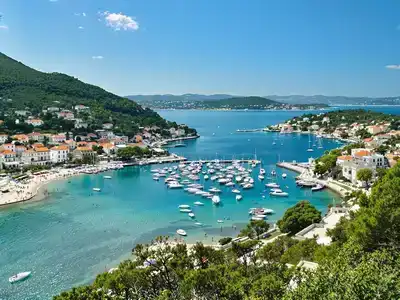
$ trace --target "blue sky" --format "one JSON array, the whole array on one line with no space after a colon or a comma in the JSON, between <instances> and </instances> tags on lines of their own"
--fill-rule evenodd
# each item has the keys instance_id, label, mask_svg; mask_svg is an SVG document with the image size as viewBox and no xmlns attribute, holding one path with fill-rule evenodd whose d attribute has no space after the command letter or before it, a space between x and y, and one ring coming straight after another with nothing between
<instances>
[{"instance_id":1,"label":"blue sky","mask_svg":"<svg viewBox=\"0 0 400 300\"><path fill-rule=\"evenodd\" d=\"M358 96L400 96L400 1L354 0L184 0L0 0L0 11L3 17L0 23L0 51L40 70L63 72L121 95L167 93L228 93L240 95L299 94L311 95L316 94Z\"/></svg>"}]
</instances>

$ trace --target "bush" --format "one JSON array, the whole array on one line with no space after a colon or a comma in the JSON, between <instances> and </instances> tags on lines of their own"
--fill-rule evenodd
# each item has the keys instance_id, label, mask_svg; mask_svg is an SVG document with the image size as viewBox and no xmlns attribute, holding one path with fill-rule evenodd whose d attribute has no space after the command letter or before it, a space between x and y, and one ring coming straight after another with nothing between
<instances>
[{"instance_id":1,"label":"bush","mask_svg":"<svg viewBox=\"0 0 400 300\"><path fill-rule=\"evenodd\" d=\"M219 241L220 246L221 245L225 245L231 242L232 241L232 237L224 237L223 239L222 237Z\"/></svg>"}]
</instances>

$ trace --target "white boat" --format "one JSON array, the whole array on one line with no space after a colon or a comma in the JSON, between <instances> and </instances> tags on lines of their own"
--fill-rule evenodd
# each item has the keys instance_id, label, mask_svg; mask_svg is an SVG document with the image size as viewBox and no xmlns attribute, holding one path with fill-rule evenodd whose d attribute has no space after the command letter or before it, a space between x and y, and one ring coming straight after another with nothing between
<instances>
[{"instance_id":1,"label":"white boat","mask_svg":"<svg viewBox=\"0 0 400 300\"><path fill-rule=\"evenodd\" d=\"M276 171L274 170L271 171L271 176L276 176Z\"/></svg>"},{"instance_id":2,"label":"white boat","mask_svg":"<svg viewBox=\"0 0 400 300\"><path fill-rule=\"evenodd\" d=\"M229 182L225 184L225 186L230 187L234 186L236 184L232 182Z\"/></svg>"},{"instance_id":3,"label":"white boat","mask_svg":"<svg viewBox=\"0 0 400 300\"><path fill-rule=\"evenodd\" d=\"M214 195L211 200L212 200L212 202L216 205L220 204L220 200L221 201L219 196L218 195Z\"/></svg>"},{"instance_id":4,"label":"white boat","mask_svg":"<svg viewBox=\"0 0 400 300\"><path fill-rule=\"evenodd\" d=\"M249 189L253 188L253 184L249 183L247 185L246 183L243 187L243 189Z\"/></svg>"},{"instance_id":5,"label":"white boat","mask_svg":"<svg viewBox=\"0 0 400 300\"><path fill-rule=\"evenodd\" d=\"M190 205L182 204L184 205L179 205L179 208L182 209L186 209L190 208Z\"/></svg>"},{"instance_id":6,"label":"white boat","mask_svg":"<svg viewBox=\"0 0 400 300\"><path fill-rule=\"evenodd\" d=\"M235 178L236 182L241 182L243 178L240 176L236 176Z\"/></svg>"},{"instance_id":7,"label":"white boat","mask_svg":"<svg viewBox=\"0 0 400 300\"><path fill-rule=\"evenodd\" d=\"M282 175L282 178L286 178L287 176L286 172L285 174L284 172Z\"/></svg>"},{"instance_id":8,"label":"white boat","mask_svg":"<svg viewBox=\"0 0 400 300\"><path fill-rule=\"evenodd\" d=\"M189 213L193 211L190 209L180 209L180 212L183 213Z\"/></svg>"},{"instance_id":9,"label":"white boat","mask_svg":"<svg viewBox=\"0 0 400 300\"><path fill-rule=\"evenodd\" d=\"M240 190L236 189L234 189L233 188L232 193L239 194L241 193Z\"/></svg>"},{"instance_id":10,"label":"white boat","mask_svg":"<svg viewBox=\"0 0 400 300\"><path fill-rule=\"evenodd\" d=\"M251 220L256 221L260 221L264 220L264 218L253 216L251 219Z\"/></svg>"},{"instance_id":11,"label":"white boat","mask_svg":"<svg viewBox=\"0 0 400 300\"><path fill-rule=\"evenodd\" d=\"M222 220L217 220L217 223L224 223L224 221Z\"/></svg>"},{"instance_id":12,"label":"white boat","mask_svg":"<svg viewBox=\"0 0 400 300\"><path fill-rule=\"evenodd\" d=\"M204 179L207 180L209 179L209 176L208 175L204 175Z\"/></svg>"},{"instance_id":13,"label":"white boat","mask_svg":"<svg viewBox=\"0 0 400 300\"><path fill-rule=\"evenodd\" d=\"M258 174L258 179L260 180L264 180L265 177L264 176L260 174L259 176Z\"/></svg>"},{"instance_id":14,"label":"white boat","mask_svg":"<svg viewBox=\"0 0 400 300\"><path fill-rule=\"evenodd\" d=\"M196 222L195 225L202 226L203 224L199 222Z\"/></svg>"},{"instance_id":15,"label":"white boat","mask_svg":"<svg viewBox=\"0 0 400 300\"><path fill-rule=\"evenodd\" d=\"M173 182L169 184L168 183L168 188L173 189L180 189L184 187L184 185L180 184L177 182Z\"/></svg>"},{"instance_id":16,"label":"white boat","mask_svg":"<svg viewBox=\"0 0 400 300\"><path fill-rule=\"evenodd\" d=\"M175 232L178 232L176 233L182 236L186 236L187 235L186 231L183 230L183 229L179 229Z\"/></svg>"},{"instance_id":17,"label":"white boat","mask_svg":"<svg viewBox=\"0 0 400 300\"><path fill-rule=\"evenodd\" d=\"M102 177L105 179L112 179L112 177L110 176L106 176L108 175Z\"/></svg>"},{"instance_id":18,"label":"white boat","mask_svg":"<svg viewBox=\"0 0 400 300\"><path fill-rule=\"evenodd\" d=\"M283 192L281 189L277 188L273 188L269 191L272 192Z\"/></svg>"},{"instance_id":19,"label":"white boat","mask_svg":"<svg viewBox=\"0 0 400 300\"><path fill-rule=\"evenodd\" d=\"M219 178L218 177L218 176L213 176L212 175L211 180L214 181Z\"/></svg>"},{"instance_id":20,"label":"white boat","mask_svg":"<svg viewBox=\"0 0 400 300\"><path fill-rule=\"evenodd\" d=\"M325 186L321 184L317 184L317 185L311 188L311 191L319 191L325 188Z\"/></svg>"},{"instance_id":21,"label":"white boat","mask_svg":"<svg viewBox=\"0 0 400 300\"><path fill-rule=\"evenodd\" d=\"M195 204L193 205L202 206L205 204L199 201L197 201L193 203Z\"/></svg>"},{"instance_id":22,"label":"white boat","mask_svg":"<svg viewBox=\"0 0 400 300\"><path fill-rule=\"evenodd\" d=\"M101 190L100 188L94 188L91 190L98 192L102 191Z\"/></svg>"},{"instance_id":23,"label":"white boat","mask_svg":"<svg viewBox=\"0 0 400 300\"><path fill-rule=\"evenodd\" d=\"M208 191L212 193L219 193L222 191L216 188L210 188Z\"/></svg>"},{"instance_id":24,"label":"white boat","mask_svg":"<svg viewBox=\"0 0 400 300\"><path fill-rule=\"evenodd\" d=\"M192 213L188 213L188 215L190 218L194 218L195 216L195 214L191 212Z\"/></svg>"},{"instance_id":25,"label":"white boat","mask_svg":"<svg viewBox=\"0 0 400 300\"><path fill-rule=\"evenodd\" d=\"M289 194L286 192L270 192L271 197L272 196L283 197L288 197Z\"/></svg>"},{"instance_id":26,"label":"white boat","mask_svg":"<svg viewBox=\"0 0 400 300\"><path fill-rule=\"evenodd\" d=\"M230 182L230 180L226 178L221 178L223 179L219 179L218 182L220 184L225 184L229 182Z\"/></svg>"},{"instance_id":27,"label":"white boat","mask_svg":"<svg viewBox=\"0 0 400 300\"><path fill-rule=\"evenodd\" d=\"M19 273L10 277L9 280L10 283L13 283L24 280L25 279L31 275L31 272L23 272Z\"/></svg>"},{"instance_id":28,"label":"white boat","mask_svg":"<svg viewBox=\"0 0 400 300\"><path fill-rule=\"evenodd\" d=\"M242 200L243 196L242 198L242 195L236 195L235 199L238 201Z\"/></svg>"},{"instance_id":29,"label":"white boat","mask_svg":"<svg viewBox=\"0 0 400 300\"><path fill-rule=\"evenodd\" d=\"M154 175L153 180L158 181L159 181L159 177L155 176Z\"/></svg>"},{"instance_id":30,"label":"white boat","mask_svg":"<svg viewBox=\"0 0 400 300\"><path fill-rule=\"evenodd\" d=\"M268 183L264 185L267 187L272 188L280 188L280 185L276 183Z\"/></svg>"},{"instance_id":31,"label":"white boat","mask_svg":"<svg viewBox=\"0 0 400 300\"><path fill-rule=\"evenodd\" d=\"M264 175L266 173L265 169L261 168L259 173L260 175Z\"/></svg>"}]
</instances>

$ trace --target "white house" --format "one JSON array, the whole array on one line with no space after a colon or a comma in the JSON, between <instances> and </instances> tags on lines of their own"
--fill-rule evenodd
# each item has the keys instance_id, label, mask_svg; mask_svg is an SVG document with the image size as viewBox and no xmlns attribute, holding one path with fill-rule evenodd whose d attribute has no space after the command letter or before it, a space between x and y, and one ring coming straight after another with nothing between
<instances>
[{"instance_id":1,"label":"white house","mask_svg":"<svg viewBox=\"0 0 400 300\"><path fill-rule=\"evenodd\" d=\"M7 140L8 139L8 135L6 134L0 134L0 144L4 144Z\"/></svg>"},{"instance_id":2,"label":"white house","mask_svg":"<svg viewBox=\"0 0 400 300\"><path fill-rule=\"evenodd\" d=\"M26 123L31 125L35 127L41 126L45 123L40 119L29 119L25 121Z\"/></svg>"},{"instance_id":3,"label":"white house","mask_svg":"<svg viewBox=\"0 0 400 300\"><path fill-rule=\"evenodd\" d=\"M67 161L68 159L69 147L65 145L59 145L61 146L56 146L51 148L50 151L50 159L52 163L62 163Z\"/></svg>"},{"instance_id":4,"label":"white house","mask_svg":"<svg viewBox=\"0 0 400 300\"><path fill-rule=\"evenodd\" d=\"M103 129L109 130L113 128L113 124L111 123L104 123L102 126Z\"/></svg>"}]
</instances>

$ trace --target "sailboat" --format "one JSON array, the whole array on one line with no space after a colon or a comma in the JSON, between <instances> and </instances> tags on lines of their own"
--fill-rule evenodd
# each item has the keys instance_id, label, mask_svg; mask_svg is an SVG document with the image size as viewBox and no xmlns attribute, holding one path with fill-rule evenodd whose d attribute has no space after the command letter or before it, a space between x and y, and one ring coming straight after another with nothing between
<instances>
[{"instance_id":1,"label":"sailboat","mask_svg":"<svg viewBox=\"0 0 400 300\"><path fill-rule=\"evenodd\" d=\"M314 151L312 147L311 146L311 136L309 133L309 148L308 146L307 152L313 152Z\"/></svg>"},{"instance_id":2,"label":"sailboat","mask_svg":"<svg viewBox=\"0 0 400 300\"><path fill-rule=\"evenodd\" d=\"M318 141L318 149L323 149L321 138L319 138Z\"/></svg>"}]
</instances>

